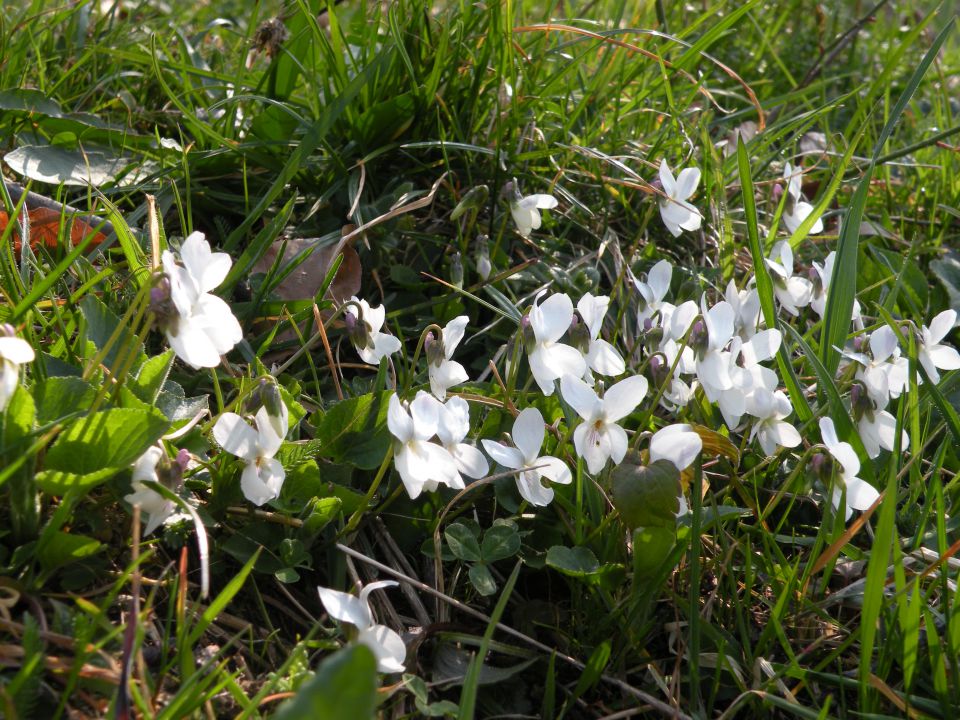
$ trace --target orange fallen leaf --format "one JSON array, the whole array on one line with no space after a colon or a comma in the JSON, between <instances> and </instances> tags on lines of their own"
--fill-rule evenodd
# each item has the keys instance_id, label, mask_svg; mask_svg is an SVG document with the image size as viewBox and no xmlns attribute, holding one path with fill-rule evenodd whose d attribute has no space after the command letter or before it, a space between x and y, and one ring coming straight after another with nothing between
<instances>
[{"instance_id":1,"label":"orange fallen leaf","mask_svg":"<svg viewBox=\"0 0 960 720\"><path fill-rule=\"evenodd\" d=\"M41 244L51 250L55 249L60 245L61 229L61 213L56 210L41 207L28 210L30 243L31 248L36 250ZM62 217L65 225L69 225L69 233L72 245L75 246L83 241L90 234L95 234L88 247L94 247L106 240L106 236L102 233L94 231L93 227L79 219L73 218L69 214ZM19 255L22 247L22 240L16 227L12 234L14 251ZM0 234L5 231L9 222L9 217L7 213L0 211Z\"/></svg>"}]
</instances>

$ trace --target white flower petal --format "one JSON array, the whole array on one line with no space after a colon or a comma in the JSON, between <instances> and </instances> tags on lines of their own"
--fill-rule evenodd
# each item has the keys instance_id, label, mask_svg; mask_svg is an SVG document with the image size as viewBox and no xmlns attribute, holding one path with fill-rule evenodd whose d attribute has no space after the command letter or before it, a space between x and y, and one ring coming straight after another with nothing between
<instances>
[{"instance_id":1,"label":"white flower petal","mask_svg":"<svg viewBox=\"0 0 960 720\"><path fill-rule=\"evenodd\" d=\"M678 470L683 471L693 463L702 448L702 441L698 434L687 424L673 424L662 429L651 437L649 448L650 463L660 460L669 460Z\"/></svg>"},{"instance_id":2,"label":"white flower petal","mask_svg":"<svg viewBox=\"0 0 960 720\"><path fill-rule=\"evenodd\" d=\"M449 450L453 456L459 471L471 478L478 479L486 476L489 472L489 466L486 459L483 455L480 450L468 444L463 443L459 443Z\"/></svg>"},{"instance_id":3,"label":"white flower petal","mask_svg":"<svg viewBox=\"0 0 960 720\"><path fill-rule=\"evenodd\" d=\"M450 360L442 360L439 366L429 364L428 371L431 391L436 398L441 401L446 399L446 390L469 380L468 374L460 363Z\"/></svg>"},{"instance_id":4,"label":"white flower petal","mask_svg":"<svg viewBox=\"0 0 960 720\"><path fill-rule=\"evenodd\" d=\"M884 325L872 333L870 337L869 344L874 361L878 363L884 361L891 356L898 346L898 341L893 329L889 325Z\"/></svg>"},{"instance_id":5,"label":"white flower petal","mask_svg":"<svg viewBox=\"0 0 960 720\"><path fill-rule=\"evenodd\" d=\"M538 456L544 438L545 424L541 413L538 408L531 407L523 410L517 417L514 422L511 435L514 443L524 459L528 463Z\"/></svg>"},{"instance_id":6,"label":"white flower petal","mask_svg":"<svg viewBox=\"0 0 960 720\"><path fill-rule=\"evenodd\" d=\"M568 295L561 293L551 295L538 306L535 301L530 313L530 323L538 342L555 342L569 329L573 316L573 304Z\"/></svg>"},{"instance_id":7,"label":"white flower petal","mask_svg":"<svg viewBox=\"0 0 960 720\"><path fill-rule=\"evenodd\" d=\"M413 421L396 394L392 394L389 400L387 420L388 428L393 436L403 443L413 439L414 435L414 425Z\"/></svg>"},{"instance_id":8,"label":"white flower petal","mask_svg":"<svg viewBox=\"0 0 960 720\"><path fill-rule=\"evenodd\" d=\"M750 340L741 346L741 354L745 366L753 365L771 358L778 352L782 339L781 331L774 329L768 329L754 334Z\"/></svg>"},{"instance_id":9,"label":"white flower petal","mask_svg":"<svg viewBox=\"0 0 960 720\"><path fill-rule=\"evenodd\" d=\"M454 351L462 340L469 320L468 316L464 315L455 318L448 322L443 329L443 341L446 359L450 359Z\"/></svg>"},{"instance_id":10,"label":"white flower petal","mask_svg":"<svg viewBox=\"0 0 960 720\"><path fill-rule=\"evenodd\" d=\"M393 630L383 625L375 625L360 631L357 637L357 641L371 649L377 660L377 671L384 673L402 673L405 668L404 662L406 655L406 647L400 635Z\"/></svg>"},{"instance_id":11,"label":"white flower petal","mask_svg":"<svg viewBox=\"0 0 960 720\"><path fill-rule=\"evenodd\" d=\"M217 367L220 363L220 355L216 347L203 328L199 326L188 318L181 317L176 326L176 334L168 330L166 334L169 344L179 358L195 369L203 367Z\"/></svg>"},{"instance_id":12,"label":"white flower petal","mask_svg":"<svg viewBox=\"0 0 960 720\"><path fill-rule=\"evenodd\" d=\"M682 169L677 178L676 197L684 201L693 195L699 183L701 176L700 168L694 167Z\"/></svg>"},{"instance_id":13,"label":"white flower petal","mask_svg":"<svg viewBox=\"0 0 960 720\"><path fill-rule=\"evenodd\" d=\"M413 421L414 435L418 440L426 440L436 435L442 405L430 394L420 391L410 405L410 415Z\"/></svg>"},{"instance_id":14,"label":"white flower petal","mask_svg":"<svg viewBox=\"0 0 960 720\"><path fill-rule=\"evenodd\" d=\"M931 363L937 368L943 370L951 370L960 369L960 354L955 348L944 345L938 345L928 349L926 355Z\"/></svg>"},{"instance_id":15,"label":"white flower petal","mask_svg":"<svg viewBox=\"0 0 960 720\"><path fill-rule=\"evenodd\" d=\"M565 401L586 421L591 421L600 416L603 406L595 391L579 378L571 375L567 375L561 378L561 393ZM538 446L535 452L540 451Z\"/></svg>"},{"instance_id":16,"label":"white flower petal","mask_svg":"<svg viewBox=\"0 0 960 720\"><path fill-rule=\"evenodd\" d=\"M608 296L594 296L590 293L586 293L577 303L577 310L589 330L591 339L596 339L599 335L601 331L604 318L608 310L610 299Z\"/></svg>"},{"instance_id":17,"label":"white flower petal","mask_svg":"<svg viewBox=\"0 0 960 720\"><path fill-rule=\"evenodd\" d=\"M566 464L561 460L553 456L541 456L533 461L530 465L538 466L538 472L551 481L558 484L570 484L572 481L572 473Z\"/></svg>"},{"instance_id":18,"label":"white flower petal","mask_svg":"<svg viewBox=\"0 0 960 720\"><path fill-rule=\"evenodd\" d=\"M372 626L373 622L368 605L357 597L347 593L328 588L318 587L318 590L322 604L329 615L337 620L350 623L362 631Z\"/></svg>"},{"instance_id":19,"label":"white flower petal","mask_svg":"<svg viewBox=\"0 0 960 720\"><path fill-rule=\"evenodd\" d=\"M664 193L668 196L672 197L676 195L676 190L677 184L674 176L666 160L662 159L659 169L659 177Z\"/></svg>"},{"instance_id":20,"label":"white flower petal","mask_svg":"<svg viewBox=\"0 0 960 720\"><path fill-rule=\"evenodd\" d=\"M548 368L554 379L559 379L566 375L581 377L586 371L586 361L581 353L571 346L560 343L556 343L543 351L542 358L544 365Z\"/></svg>"},{"instance_id":21,"label":"white flower petal","mask_svg":"<svg viewBox=\"0 0 960 720\"><path fill-rule=\"evenodd\" d=\"M524 459L520 450L489 439L482 439L481 442L486 453L496 462L502 466L509 469L518 469L524 466Z\"/></svg>"},{"instance_id":22,"label":"white flower petal","mask_svg":"<svg viewBox=\"0 0 960 720\"><path fill-rule=\"evenodd\" d=\"M213 429L213 435L218 444L226 451L249 462L256 460L258 453L258 445L259 435L243 418L234 413L224 413L218 419Z\"/></svg>"},{"instance_id":23,"label":"white flower petal","mask_svg":"<svg viewBox=\"0 0 960 720\"><path fill-rule=\"evenodd\" d=\"M624 360L617 350L607 341L600 339L591 341L585 360L588 366L598 373L609 376L616 376L622 374L626 369Z\"/></svg>"},{"instance_id":24,"label":"white flower petal","mask_svg":"<svg viewBox=\"0 0 960 720\"><path fill-rule=\"evenodd\" d=\"M282 413L283 417L277 418L272 417L266 407L262 406L256 414L255 419L258 431L258 456L272 458L280 448L286 435L287 425L286 412ZM282 428L282 434L277 431Z\"/></svg>"},{"instance_id":25,"label":"white flower petal","mask_svg":"<svg viewBox=\"0 0 960 720\"><path fill-rule=\"evenodd\" d=\"M469 413L469 406L467 401L460 397L451 397L442 407L440 411L437 432L438 437L443 445L448 446L460 443L466 436L469 431L470 420Z\"/></svg>"},{"instance_id":26,"label":"white flower petal","mask_svg":"<svg viewBox=\"0 0 960 720\"><path fill-rule=\"evenodd\" d=\"M957 312L951 308L943 311L933 318L929 326L929 342L932 344L938 344L954 326L956 323Z\"/></svg>"},{"instance_id":27,"label":"white flower petal","mask_svg":"<svg viewBox=\"0 0 960 720\"><path fill-rule=\"evenodd\" d=\"M867 509L878 499L879 493L875 488L865 481L857 477L853 477L845 479L846 484L847 504L854 509L863 511Z\"/></svg>"},{"instance_id":28,"label":"white flower petal","mask_svg":"<svg viewBox=\"0 0 960 720\"><path fill-rule=\"evenodd\" d=\"M648 388L647 379L641 375L635 375L627 378L613 385L605 391L602 403L604 416L607 422L613 423L630 414L640 403L646 395Z\"/></svg>"},{"instance_id":29,"label":"white flower petal","mask_svg":"<svg viewBox=\"0 0 960 720\"><path fill-rule=\"evenodd\" d=\"M665 298L668 291L669 291L673 267L667 260L660 260L649 270L647 281L649 286L653 292L654 298L658 303Z\"/></svg>"},{"instance_id":30,"label":"white flower petal","mask_svg":"<svg viewBox=\"0 0 960 720\"><path fill-rule=\"evenodd\" d=\"M0 336L0 358L16 364L23 364L35 360L35 352L28 342L18 337Z\"/></svg>"},{"instance_id":31,"label":"white flower petal","mask_svg":"<svg viewBox=\"0 0 960 720\"><path fill-rule=\"evenodd\" d=\"M550 488L544 486L541 481L539 471L526 471L519 474L516 479L517 487L521 497L532 505L537 506L546 506L551 502L554 496L554 491Z\"/></svg>"}]
</instances>

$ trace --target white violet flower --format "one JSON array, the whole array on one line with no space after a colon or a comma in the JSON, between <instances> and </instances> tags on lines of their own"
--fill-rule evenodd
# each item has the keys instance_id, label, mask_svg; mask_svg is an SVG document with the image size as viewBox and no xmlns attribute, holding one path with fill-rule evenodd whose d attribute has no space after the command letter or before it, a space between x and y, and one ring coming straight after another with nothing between
<instances>
[{"instance_id":1,"label":"white violet flower","mask_svg":"<svg viewBox=\"0 0 960 720\"><path fill-rule=\"evenodd\" d=\"M665 225L674 237L679 237L684 230L694 231L700 228L702 218L700 213L688 200L694 193L699 183L701 172L697 167L683 169L676 179L665 159L661 161L659 176L665 197L660 200L659 205L661 217Z\"/></svg>"},{"instance_id":2,"label":"white violet flower","mask_svg":"<svg viewBox=\"0 0 960 720\"><path fill-rule=\"evenodd\" d=\"M788 182L787 190L788 196L786 208L782 217L785 225L791 234L795 232L806 218L813 212L814 207L806 201L802 193L801 180L801 169L793 167L788 161L784 168L783 176ZM810 233L819 234L823 232L823 221L818 217L810 228Z\"/></svg>"},{"instance_id":3,"label":"white violet flower","mask_svg":"<svg viewBox=\"0 0 960 720\"><path fill-rule=\"evenodd\" d=\"M426 349L428 361L428 369L431 391L438 400L443 401L446 397L446 392L449 388L464 382L469 379L465 370L461 364L451 360L453 353L462 340L466 326L469 320L468 316L464 315L453 319L442 329L442 339L429 338Z\"/></svg>"},{"instance_id":4,"label":"white violet flower","mask_svg":"<svg viewBox=\"0 0 960 720\"><path fill-rule=\"evenodd\" d=\"M510 205L510 211L519 233L524 237L529 237L532 230L540 229L542 223L540 210L555 208L558 204L557 199L550 194L535 194L523 197L519 196L519 191L516 191L516 196Z\"/></svg>"},{"instance_id":5,"label":"white violet flower","mask_svg":"<svg viewBox=\"0 0 960 720\"><path fill-rule=\"evenodd\" d=\"M265 404L255 415L256 431L251 427L243 417L231 412L222 414L213 428L213 436L223 449L246 462L241 478L241 489L246 499L258 507L279 496L285 477L285 471L281 463L273 457L281 447L288 428L288 410L281 399L276 413L272 415Z\"/></svg>"},{"instance_id":6,"label":"white violet flower","mask_svg":"<svg viewBox=\"0 0 960 720\"><path fill-rule=\"evenodd\" d=\"M595 391L580 379L572 376L565 376L561 381L561 392L564 399L580 416L583 420L574 431L573 438L577 454L585 460L589 472L595 475L601 471L610 458L616 465L622 461L628 448L627 433L616 423L633 411L646 395L648 384L645 377L637 375L625 379L613 385L605 391L603 398L598 397Z\"/></svg>"},{"instance_id":7,"label":"white violet flower","mask_svg":"<svg viewBox=\"0 0 960 720\"><path fill-rule=\"evenodd\" d=\"M155 490L143 484L146 481L161 482L158 471L158 464L165 459L165 451L160 446L150 446L134 463L132 474L132 493L126 495L123 499L132 506L139 505L142 513L147 514L147 523L143 532L144 536L149 535L176 511L176 503L167 499ZM178 464L168 465L178 476L182 474L182 466Z\"/></svg>"},{"instance_id":8,"label":"white violet flower","mask_svg":"<svg viewBox=\"0 0 960 720\"><path fill-rule=\"evenodd\" d=\"M183 265L178 265L172 251L164 251L162 258L165 278L169 286L169 291L160 285L151 294L151 302L165 326L165 332L171 347L180 358L193 368L216 367L220 362L220 357L230 351L242 338L242 329L226 302L210 292L223 282L232 264L231 256L221 252L213 253L201 232L193 232L182 243L180 254Z\"/></svg>"},{"instance_id":9,"label":"white violet flower","mask_svg":"<svg viewBox=\"0 0 960 720\"><path fill-rule=\"evenodd\" d=\"M385 309L383 305L371 307L367 301L351 297L352 303L346 306L344 319L347 326L349 336L362 360L366 363L378 366L382 358L400 350L401 344L397 337L380 332L385 320ZM360 310L356 309L359 304Z\"/></svg>"},{"instance_id":10,"label":"white violet flower","mask_svg":"<svg viewBox=\"0 0 960 720\"><path fill-rule=\"evenodd\" d=\"M625 363L618 351L608 342L600 337L603 322L609 306L610 298L606 296L594 296L590 293L586 293L578 302L577 309L589 333L589 343L587 352L585 357L586 363L592 370L603 375L614 376L622 374L625 370Z\"/></svg>"},{"instance_id":11,"label":"white violet flower","mask_svg":"<svg viewBox=\"0 0 960 720\"><path fill-rule=\"evenodd\" d=\"M396 440L394 458L395 466L411 499L416 499L424 490L433 492L441 483L458 490L465 487L454 458L448 450L438 444L430 442L431 438L438 433L442 404L429 394L421 391L409 405L408 411L395 393L390 396L387 420L389 430Z\"/></svg>"},{"instance_id":12,"label":"white violet flower","mask_svg":"<svg viewBox=\"0 0 960 720\"><path fill-rule=\"evenodd\" d=\"M553 456L540 456L540 450L544 439L545 423L539 410L535 408L527 408L520 413L515 420L511 434L515 447L510 447L498 442L486 439L482 440L483 447L494 460L505 468L522 471L516 476L517 487L522 497L533 506L547 506L554 497L553 489L542 484L542 477L559 484L568 484L572 482L572 475L569 469L560 459Z\"/></svg>"},{"instance_id":13,"label":"white violet flower","mask_svg":"<svg viewBox=\"0 0 960 720\"><path fill-rule=\"evenodd\" d=\"M772 392L767 387L759 387L752 392L747 402L747 412L757 418L749 437L751 442L755 437L766 455L774 455L778 447L793 448L801 443L801 436L794 426L784 421L793 411L790 399L780 390Z\"/></svg>"},{"instance_id":14,"label":"white violet flower","mask_svg":"<svg viewBox=\"0 0 960 720\"><path fill-rule=\"evenodd\" d=\"M817 277L810 306L820 317L824 317L827 303L829 287L832 277L837 252L831 251L825 259L823 265L815 261L811 264ZM862 329L862 320L860 302L855 297L851 313L851 321L858 327Z\"/></svg>"},{"instance_id":15,"label":"white violet flower","mask_svg":"<svg viewBox=\"0 0 960 720\"><path fill-rule=\"evenodd\" d=\"M573 303L567 294L553 294L538 306L537 301L543 292L535 298L532 308L521 325L525 328L524 337L531 371L543 394L548 396L553 394L555 381L566 375L583 376L586 371L586 361L578 350L558 341L570 327L573 316ZM527 328L532 337L528 337Z\"/></svg>"},{"instance_id":16,"label":"white violet flower","mask_svg":"<svg viewBox=\"0 0 960 720\"><path fill-rule=\"evenodd\" d=\"M385 673L399 673L405 669L406 648L402 638L398 633L386 626L374 623L368 595L374 590L398 585L397 581L376 581L364 586L357 597L347 593L328 588L318 587L319 596L328 614L339 621L352 624L358 630L357 641L366 646L372 651L377 661L377 671Z\"/></svg>"},{"instance_id":17,"label":"white violet flower","mask_svg":"<svg viewBox=\"0 0 960 720\"><path fill-rule=\"evenodd\" d=\"M19 365L35 360L35 352L28 342L16 336L14 327L4 323L0 328L0 412L4 411L16 390L19 380Z\"/></svg>"},{"instance_id":18,"label":"white violet flower","mask_svg":"<svg viewBox=\"0 0 960 720\"><path fill-rule=\"evenodd\" d=\"M638 312L638 327L642 330L645 320L652 317L660 311L670 287L673 267L667 260L660 260L647 272L647 282L634 279L634 285L641 297L640 306Z\"/></svg>"},{"instance_id":19,"label":"white violet flower","mask_svg":"<svg viewBox=\"0 0 960 720\"><path fill-rule=\"evenodd\" d=\"M875 502L879 495L878 491L867 482L857 477L860 467L859 458L849 443L839 441L832 418L822 417L819 422L823 442L832 456L840 465L839 479L843 485L834 484L831 490L831 501L834 508L843 512L846 520L851 517L854 509L862 511L867 509ZM846 491L846 505L841 508L844 491L844 486Z\"/></svg>"},{"instance_id":20,"label":"white violet flower","mask_svg":"<svg viewBox=\"0 0 960 720\"><path fill-rule=\"evenodd\" d=\"M453 458L459 472L477 480L487 475L489 471L488 462L480 450L473 446L463 442L469 431L470 422L469 415L469 406L466 400L460 397L452 397L440 408L437 434L440 442Z\"/></svg>"},{"instance_id":21,"label":"white violet flower","mask_svg":"<svg viewBox=\"0 0 960 720\"><path fill-rule=\"evenodd\" d=\"M933 383L938 383L940 378L938 369L949 370L960 369L960 354L954 347L940 343L943 339L955 325L957 313L953 308L942 312L933 318L929 326L922 326L920 342L917 350L918 360Z\"/></svg>"},{"instance_id":22,"label":"white violet flower","mask_svg":"<svg viewBox=\"0 0 960 720\"><path fill-rule=\"evenodd\" d=\"M794 262L793 253L789 243L785 241L780 241L774 246L771 257L765 259L767 267L772 271L771 278L773 282L775 295L783 309L791 315L797 316L800 308L804 307L812 301L813 285L809 279L793 275L794 269Z\"/></svg>"}]
</instances>

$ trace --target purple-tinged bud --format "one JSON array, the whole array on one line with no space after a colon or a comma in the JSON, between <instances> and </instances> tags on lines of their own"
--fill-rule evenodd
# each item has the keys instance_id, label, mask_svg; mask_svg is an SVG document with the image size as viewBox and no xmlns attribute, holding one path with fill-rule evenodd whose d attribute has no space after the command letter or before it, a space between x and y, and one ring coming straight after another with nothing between
<instances>
[{"instance_id":1,"label":"purple-tinged bud","mask_svg":"<svg viewBox=\"0 0 960 720\"><path fill-rule=\"evenodd\" d=\"M689 336L688 344L698 356L702 356L706 352L709 345L709 334L707 330L706 325L702 318L698 318L694 323L691 329Z\"/></svg>"},{"instance_id":2,"label":"purple-tinged bud","mask_svg":"<svg viewBox=\"0 0 960 720\"><path fill-rule=\"evenodd\" d=\"M189 458L189 452L184 449L179 452L177 458L171 461L164 452L157 464L156 469L158 481L165 487L174 492L178 491L182 482L183 475L186 468L186 462ZM186 459L181 463L181 455L186 452Z\"/></svg>"},{"instance_id":3,"label":"purple-tinged bud","mask_svg":"<svg viewBox=\"0 0 960 720\"><path fill-rule=\"evenodd\" d=\"M535 349L537 341L536 336L530 321L529 315L524 315L521 319L520 325L521 329L521 335L525 350L529 354Z\"/></svg>"},{"instance_id":4,"label":"purple-tinged bud","mask_svg":"<svg viewBox=\"0 0 960 720\"><path fill-rule=\"evenodd\" d=\"M356 348L366 348L369 344L369 332L368 327L362 316L362 310L354 305L353 308L359 315L356 315L348 309L344 314L344 322L348 336Z\"/></svg>"},{"instance_id":5,"label":"purple-tinged bud","mask_svg":"<svg viewBox=\"0 0 960 720\"><path fill-rule=\"evenodd\" d=\"M876 408L865 384L860 381L855 381L852 385L850 390L851 408L855 420L859 421L861 418L866 417L869 421L873 422L873 413Z\"/></svg>"},{"instance_id":6,"label":"purple-tinged bud","mask_svg":"<svg viewBox=\"0 0 960 720\"><path fill-rule=\"evenodd\" d=\"M858 353L862 353L865 349L867 345L868 339L865 335L857 335L853 340L853 345L854 351Z\"/></svg>"},{"instance_id":7,"label":"purple-tinged bud","mask_svg":"<svg viewBox=\"0 0 960 720\"><path fill-rule=\"evenodd\" d=\"M649 368L649 374L654 386L662 386L666 381L669 372L669 368L665 361L665 357L660 353L656 353L650 357L648 368Z\"/></svg>"},{"instance_id":8,"label":"purple-tinged bud","mask_svg":"<svg viewBox=\"0 0 960 720\"><path fill-rule=\"evenodd\" d=\"M779 203L780 200L784 192L784 188L782 182L777 182L773 185L772 192L774 202Z\"/></svg>"},{"instance_id":9,"label":"purple-tinged bud","mask_svg":"<svg viewBox=\"0 0 960 720\"><path fill-rule=\"evenodd\" d=\"M0 336L11 337L16 337L16 329L10 324L6 323L2 323L0 326Z\"/></svg>"},{"instance_id":10,"label":"purple-tinged bud","mask_svg":"<svg viewBox=\"0 0 960 720\"><path fill-rule=\"evenodd\" d=\"M663 186L658 176L648 184L652 187L656 192L661 193L663 192Z\"/></svg>"},{"instance_id":11,"label":"purple-tinged bud","mask_svg":"<svg viewBox=\"0 0 960 720\"><path fill-rule=\"evenodd\" d=\"M155 317L159 326L163 329L176 334L176 326L180 318L180 314L172 300L170 280L166 275L162 275L151 289L149 297L149 309Z\"/></svg>"},{"instance_id":12,"label":"purple-tinged bud","mask_svg":"<svg viewBox=\"0 0 960 720\"><path fill-rule=\"evenodd\" d=\"M427 358L428 364L436 367L440 366L446 358L444 344L442 339L438 339L431 330L425 337L424 344L425 353Z\"/></svg>"},{"instance_id":13,"label":"purple-tinged bud","mask_svg":"<svg viewBox=\"0 0 960 720\"><path fill-rule=\"evenodd\" d=\"M643 332L647 333L654 329L654 325L653 318L649 317L644 319L643 326Z\"/></svg>"},{"instance_id":14,"label":"purple-tinged bud","mask_svg":"<svg viewBox=\"0 0 960 720\"><path fill-rule=\"evenodd\" d=\"M833 457L825 453L817 453L811 458L810 465L811 471L816 478L825 484L829 484L833 474Z\"/></svg>"}]
</instances>

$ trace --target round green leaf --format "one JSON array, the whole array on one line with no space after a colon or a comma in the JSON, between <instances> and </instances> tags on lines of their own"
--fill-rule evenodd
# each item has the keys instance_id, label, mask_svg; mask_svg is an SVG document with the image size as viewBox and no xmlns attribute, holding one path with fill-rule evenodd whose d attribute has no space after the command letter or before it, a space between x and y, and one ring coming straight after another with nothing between
<instances>
[{"instance_id":1,"label":"round green leaf","mask_svg":"<svg viewBox=\"0 0 960 720\"><path fill-rule=\"evenodd\" d=\"M680 473L673 464L663 459L646 466L639 464L639 456L631 454L611 474L611 494L613 503L625 524L631 528L652 526L670 528L675 527L681 493Z\"/></svg>"}]
</instances>

